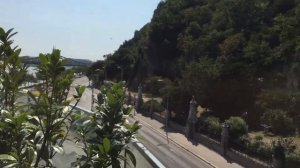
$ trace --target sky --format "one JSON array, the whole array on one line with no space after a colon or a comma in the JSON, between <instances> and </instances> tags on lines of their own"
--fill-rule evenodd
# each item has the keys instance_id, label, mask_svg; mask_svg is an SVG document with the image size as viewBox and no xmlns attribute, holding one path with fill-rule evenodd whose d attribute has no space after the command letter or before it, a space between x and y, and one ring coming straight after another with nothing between
<instances>
[{"instance_id":1,"label":"sky","mask_svg":"<svg viewBox=\"0 0 300 168\"><path fill-rule=\"evenodd\" d=\"M14 36L14 44L19 46L22 50L21 55L36 56L40 53L49 53L54 48L60 49L64 57L88 59L93 61L103 59L102 55L113 53L124 41L132 38L136 29L138 30L151 20L153 13L157 6L160 0L0 0L0 26L6 30L13 28L18 34Z\"/></svg>"}]
</instances>

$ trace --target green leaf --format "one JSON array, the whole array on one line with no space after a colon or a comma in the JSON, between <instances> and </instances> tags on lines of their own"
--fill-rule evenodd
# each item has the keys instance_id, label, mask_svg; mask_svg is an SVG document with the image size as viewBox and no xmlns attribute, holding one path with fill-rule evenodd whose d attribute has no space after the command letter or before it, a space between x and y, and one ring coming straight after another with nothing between
<instances>
[{"instance_id":1,"label":"green leaf","mask_svg":"<svg viewBox=\"0 0 300 168\"><path fill-rule=\"evenodd\" d=\"M37 153L33 148L29 147L29 149L28 147L26 153L27 151L26 155L27 153L27 159L29 163L32 163L34 159L37 155Z\"/></svg>"},{"instance_id":2,"label":"green leaf","mask_svg":"<svg viewBox=\"0 0 300 168\"><path fill-rule=\"evenodd\" d=\"M18 166L15 166L19 164L18 163L14 163L7 165L2 168L14 168Z\"/></svg>"},{"instance_id":3,"label":"green leaf","mask_svg":"<svg viewBox=\"0 0 300 168\"><path fill-rule=\"evenodd\" d=\"M44 136L42 131L37 131L35 135L35 139L39 138L39 137L43 138Z\"/></svg>"},{"instance_id":4,"label":"green leaf","mask_svg":"<svg viewBox=\"0 0 300 168\"><path fill-rule=\"evenodd\" d=\"M39 57L39 59L40 63L46 65L48 63L48 59L47 58L44 54L40 54Z\"/></svg>"},{"instance_id":5,"label":"green leaf","mask_svg":"<svg viewBox=\"0 0 300 168\"><path fill-rule=\"evenodd\" d=\"M108 138L104 138L103 141L103 145L106 153L108 153L109 149L110 151L111 144L109 139Z\"/></svg>"},{"instance_id":6,"label":"green leaf","mask_svg":"<svg viewBox=\"0 0 300 168\"><path fill-rule=\"evenodd\" d=\"M16 158L13 157L13 156L6 154L1 154L0 156L0 160L6 160L13 161L17 161Z\"/></svg>"},{"instance_id":7,"label":"green leaf","mask_svg":"<svg viewBox=\"0 0 300 168\"><path fill-rule=\"evenodd\" d=\"M0 36L4 36L5 35L5 31L1 26L0 28Z\"/></svg>"},{"instance_id":8,"label":"green leaf","mask_svg":"<svg viewBox=\"0 0 300 168\"><path fill-rule=\"evenodd\" d=\"M54 151L56 151L58 153L63 154L64 152L63 148L58 146L53 146Z\"/></svg>"},{"instance_id":9,"label":"green leaf","mask_svg":"<svg viewBox=\"0 0 300 168\"><path fill-rule=\"evenodd\" d=\"M85 90L85 85L77 85L79 86L75 86L77 87L75 88L79 98L80 97L83 95L83 94Z\"/></svg>"},{"instance_id":10,"label":"green leaf","mask_svg":"<svg viewBox=\"0 0 300 168\"><path fill-rule=\"evenodd\" d=\"M64 118L58 118L53 121L53 125L54 125L62 121L63 121Z\"/></svg>"},{"instance_id":11,"label":"green leaf","mask_svg":"<svg viewBox=\"0 0 300 168\"><path fill-rule=\"evenodd\" d=\"M103 145L99 144L98 147L101 154L104 155L106 154L104 149Z\"/></svg>"}]
</instances>

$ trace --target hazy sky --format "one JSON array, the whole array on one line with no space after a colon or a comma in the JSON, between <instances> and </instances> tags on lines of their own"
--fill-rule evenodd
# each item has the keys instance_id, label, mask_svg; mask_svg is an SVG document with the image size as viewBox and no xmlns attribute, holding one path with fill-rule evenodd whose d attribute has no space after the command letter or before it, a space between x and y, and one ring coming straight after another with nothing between
<instances>
[{"instance_id":1,"label":"hazy sky","mask_svg":"<svg viewBox=\"0 0 300 168\"><path fill-rule=\"evenodd\" d=\"M22 55L36 56L40 53L44 53L51 52L52 48L54 47L62 50L62 55L68 57L95 60L101 59L104 54L112 53L126 40L132 38L135 30L139 30L144 25L151 20L154 11L160 0L0 0L0 26L5 29L14 28L18 33L14 38L16 44L22 48Z\"/></svg>"}]
</instances>

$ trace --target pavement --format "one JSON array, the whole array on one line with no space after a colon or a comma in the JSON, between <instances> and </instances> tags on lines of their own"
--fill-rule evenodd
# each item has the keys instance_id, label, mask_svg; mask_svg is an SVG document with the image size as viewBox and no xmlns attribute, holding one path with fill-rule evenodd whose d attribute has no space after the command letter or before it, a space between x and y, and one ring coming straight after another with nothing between
<instances>
[{"instance_id":1,"label":"pavement","mask_svg":"<svg viewBox=\"0 0 300 168\"><path fill-rule=\"evenodd\" d=\"M162 136L165 137L165 141L173 142L174 143L178 146L189 152L199 159L205 162L206 164L216 168L239 168L243 167L237 164L238 163L229 162L222 156L216 152L199 143L195 144L195 142L190 141L182 134L171 128L168 128L168 129L167 133L164 124L161 123L156 120L150 118L142 115L143 114L137 113L134 117L135 120L139 121L142 125L150 128ZM198 166L196 167L200 167L202 166Z\"/></svg>"}]
</instances>

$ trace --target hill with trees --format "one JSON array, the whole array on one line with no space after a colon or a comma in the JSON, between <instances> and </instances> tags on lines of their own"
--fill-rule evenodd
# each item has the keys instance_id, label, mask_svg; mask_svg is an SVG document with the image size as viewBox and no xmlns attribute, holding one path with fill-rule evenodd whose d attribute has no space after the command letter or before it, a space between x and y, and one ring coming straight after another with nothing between
<instances>
[{"instance_id":1,"label":"hill with trees","mask_svg":"<svg viewBox=\"0 0 300 168\"><path fill-rule=\"evenodd\" d=\"M136 31L133 38L124 42L116 52L106 56L104 64L109 77L115 78L119 75L120 67L124 70L124 77L131 88L136 88L138 84L155 75L171 79L173 83L170 93L172 101L179 102L169 107L175 111L185 111L182 115L186 118L187 104L193 94L200 105L208 109L216 116L225 119L231 116L248 114L247 118L250 125L257 126L260 122L260 118L264 113L281 109L284 117L293 118L299 118L299 108L296 102L300 102L299 83L300 66L299 62L300 44L300 0L255 0L251 1L243 0L166 0L160 2L154 12L152 20L140 30ZM271 124L270 118L263 121ZM292 125L297 125L295 119Z\"/></svg>"}]
</instances>

